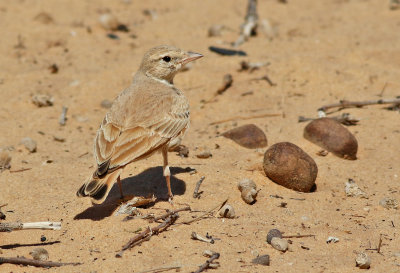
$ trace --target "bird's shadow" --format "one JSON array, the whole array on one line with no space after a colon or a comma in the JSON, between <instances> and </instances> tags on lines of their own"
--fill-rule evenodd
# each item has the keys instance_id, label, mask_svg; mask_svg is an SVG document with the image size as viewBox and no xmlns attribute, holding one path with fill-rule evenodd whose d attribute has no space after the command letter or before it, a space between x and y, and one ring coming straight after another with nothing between
<instances>
[{"instance_id":1,"label":"bird's shadow","mask_svg":"<svg viewBox=\"0 0 400 273\"><path fill-rule=\"evenodd\" d=\"M153 195L156 197L156 202L168 199L168 194L162 167L152 167L135 176L129 177L122 180L122 187L124 196L145 196L145 197ZM117 183L115 183L112 188L105 202L101 204L95 204L75 216L73 220L89 219L97 221L109 216L116 210L120 203L120 194ZM185 193L186 189L186 185L184 181L175 177L174 174L189 172L194 170L190 168L170 167L171 175L171 190L174 195L181 195Z\"/></svg>"}]
</instances>

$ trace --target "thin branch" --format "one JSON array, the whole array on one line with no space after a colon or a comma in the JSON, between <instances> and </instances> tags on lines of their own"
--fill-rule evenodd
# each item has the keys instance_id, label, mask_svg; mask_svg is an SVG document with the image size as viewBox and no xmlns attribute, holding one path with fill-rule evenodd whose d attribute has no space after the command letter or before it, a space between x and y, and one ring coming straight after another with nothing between
<instances>
[{"instance_id":1,"label":"thin branch","mask_svg":"<svg viewBox=\"0 0 400 273\"><path fill-rule=\"evenodd\" d=\"M213 122L208 125L214 125L223 123L235 120L245 120L257 118L270 117L282 116L282 114L274 113L270 114L263 114L248 116L236 116L226 119Z\"/></svg>"},{"instance_id":2,"label":"thin branch","mask_svg":"<svg viewBox=\"0 0 400 273\"><path fill-rule=\"evenodd\" d=\"M202 272L209 267L209 266L212 262L220 257L220 254L218 253L214 253L204 264L199 267L200 268L193 273L198 273Z\"/></svg>"},{"instance_id":3,"label":"thin branch","mask_svg":"<svg viewBox=\"0 0 400 273\"><path fill-rule=\"evenodd\" d=\"M380 253L380 251L382 243L382 234L380 234L379 243L378 242L377 252Z\"/></svg>"},{"instance_id":4,"label":"thin branch","mask_svg":"<svg viewBox=\"0 0 400 273\"><path fill-rule=\"evenodd\" d=\"M0 257L0 264L8 263L28 266L45 267L45 268L52 267L58 267L66 265L80 265L83 263L63 263L48 261L43 261L31 259L29 259L22 257Z\"/></svg>"},{"instance_id":5,"label":"thin branch","mask_svg":"<svg viewBox=\"0 0 400 273\"><path fill-rule=\"evenodd\" d=\"M188 221L182 222L179 224L189 224L201 219L206 216L210 214L215 210L218 208L218 210L222 208L226 203L228 201L228 197L226 200L222 202L222 204L217 205L201 215Z\"/></svg>"},{"instance_id":6,"label":"thin branch","mask_svg":"<svg viewBox=\"0 0 400 273\"><path fill-rule=\"evenodd\" d=\"M272 81L269 77L268 75L264 75L263 77L252 79L252 81L264 80L268 82L268 84L272 87L277 85L276 83L272 82Z\"/></svg>"},{"instance_id":7,"label":"thin branch","mask_svg":"<svg viewBox=\"0 0 400 273\"><path fill-rule=\"evenodd\" d=\"M248 2L247 11L246 15L245 20L241 27L241 33L237 40L231 44L235 47L237 47L247 41L250 36L255 34L256 32L257 27L258 23L257 6L257 0L249 0Z\"/></svg>"},{"instance_id":8,"label":"thin branch","mask_svg":"<svg viewBox=\"0 0 400 273\"><path fill-rule=\"evenodd\" d=\"M22 244L17 243L13 244L4 245L0 245L0 249L10 249L22 247L42 246L51 245L61 243L61 241L57 241L59 240L55 241L41 243L38 243Z\"/></svg>"},{"instance_id":9,"label":"thin branch","mask_svg":"<svg viewBox=\"0 0 400 273\"><path fill-rule=\"evenodd\" d=\"M150 240L150 239L152 235L160 233L165 230L171 225L175 222L178 217L178 214L174 214L169 216L166 220L157 226L153 228L148 227L146 230L129 240L116 255L119 259L123 255L124 251L133 247L140 244L145 241Z\"/></svg>"},{"instance_id":10,"label":"thin branch","mask_svg":"<svg viewBox=\"0 0 400 273\"><path fill-rule=\"evenodd\" d=\"M9 232L14 230L33 229L44 229L57 230L61 229L61 222L40 222L24 223L15 222L11 223L0 223L0 232Z\"/></svg>"},{"instance_id":11,"label":"thin branch","mask_svg":"<svg viewBox=\"0 0 400 273\"><path fill-rule=\"evenodd\" d=\"M222 84L215 93L209 100L203 102L206 104L207 103L214 102L216 98L224 93L227 89L231 87L233 82L233 78L231 74L225 74L223 78L223 82Z\"/></svg>"},{"instance_id":12,"label":"thin branch","mask_svg":"<svg viewBox=\"0 0 400 273\"><path fill-rule=\"evenodd\" d=\"M192 232L191 237L191 239L196 240L197 240L209 243L214 244L215 241L214 240L212 237L208 238L206 238L200 235L195 232Z\"/></svg>"},{"instance_id":13,"label":"thin branch","mask_svg":"<svg viewBox=\"0 0 400 273\"><path fill-rule=\"evenodd\" d=\"M59 119L59 123L62 127L63 126L66 124L67 117L66 116L68 109L68 107L64 106L62 108L62 112Z\"/></svg>"},{"instance_id":14,"label":"thin branch","mask_svg":"<svg viewBox=\"0 0 400 273\"><path fill-rule=\"evenodd\" d=\"M14 170L10 170L10 173L15 173L22 172L33 169L31 168L21 168L23 169Z\"/></svg>"},{"instance_id":15,"label":"thin branch","mask_svg":"<svg viewBox=\"0 0 400 273\"><path fill-rule=\"evenodd\" d=\"M357 125L360 120L351 116L349 113L343 113L342 115L331 117L333 119L343 124L344 125L350 126L351 125ZM311 121L316 119L318 118L309 118L301 116L298 117L298 121L299 123L302 122Z\"/></svg>"},{"instance_id":16,"label":"thin branch","mask_svg":"<svg viewBox=\"0 0 400 273\"><path fill-rule=\"evenodd\" d=\"M314 237L317 235L310 234L308 235L283 235L282 238L301 238L310 237Z\"/></svg>"},{"instance_id":17,"label":"thin branch","mask_svg":"<svg viewBox=\"0 0 400 273\"><path fill-rule=\"evenodd\" d=\"M137 273L144 273L157 272L161 272L170 270L175 269L179 269L183 267L181 266L169 266L167 267L163 267L151 269L139 272Z\"/></svg>"},{"instance_id":18,"label":"thin branch","mask_svg":"<svg viewBox=\"0 0 400 273\"><path fill-rule=\"evenodd\" d=\"M184 207L176 210L170 211L160 216L159 216L152 218L148 218L151 220L155 222L160 220L164 220L168 217L179 212L184 211L189 211L192 209L188 206L186 207Z\"/></svg>"},{"instance_id":19,"label":"thin branch","mask_svg":"<svg viewBox=\"0 0 400 273\"><path fill-rule=\"evenodd\" d=\"M195 189L193 194L193 198L195 198L199 199L202 192L199 192L199 189L201 184L205 178L205 176L202 176L198 182L196 184Z\"/></svg>"},{"instance_id":20,"label":"thin branch","mask_svg":"<svg viewBox=\"0 0 400 273\"><path fill-rule=\"evenodd\" d=\"M400 98L395 98L397 99L381 99L377 100L359 101L352 101L342 100L338 102L340 103L335 103L322 106L317 110L326 112L329 109L333 108L337 108L341 109L348 108L357 107L357 108L369 105L386 104L400 104Z\"/></svg>"}]
</instances>

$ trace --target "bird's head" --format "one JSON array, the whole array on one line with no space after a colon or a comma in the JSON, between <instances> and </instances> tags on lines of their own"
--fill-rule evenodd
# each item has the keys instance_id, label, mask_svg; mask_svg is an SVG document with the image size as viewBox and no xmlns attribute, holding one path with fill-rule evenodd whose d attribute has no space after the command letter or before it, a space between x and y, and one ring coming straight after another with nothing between
<instances>
[{"instance_id":1,"label":"bird's head","mask_svg":"<svg viewBox=\"0 0 400 273\"><path fill-rule=\"evenodd\" d=\"M148 76L161 80L165 80L172 84L173 79L177 72L186 64L199 58L203 57L203 55L196 53L191 52L187 52L177 48L171 46L163 45L151 49L145 54L140 67L140 70Z\"/></svg>"}]
</instances>

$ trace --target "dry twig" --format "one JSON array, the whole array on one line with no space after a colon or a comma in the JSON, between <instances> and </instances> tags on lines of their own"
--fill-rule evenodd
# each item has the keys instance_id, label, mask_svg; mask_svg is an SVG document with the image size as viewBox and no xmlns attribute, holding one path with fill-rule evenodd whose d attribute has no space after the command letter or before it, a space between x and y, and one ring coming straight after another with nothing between
<instances>
[{"instance_id":1,"label":"dry twig","mask_svg":"<svg viewBox=\"0 0 400 273\"><path fill-rule=\"evenodd\" d=\"M220 254L218 253L213 253L211 257L203 264L199 267L200 268L193 273L198 273L202 272L206 269L210 267L209 266L212 262L220 257Z\"/></svg>"},{"instance_id":2,"label":"dry twig","mask_svg":"<svg viewBox=\"0 0 400 273\"><path fill-rule=\"evenodd\" d=\"M349 115L351 114L347 113L343 113L342 115L338 116L331 117L331 118L336 120L344 125L350 126L353 125L357 125L360 120ZM308 118L301 116L299 116L298 121L299 123L313 120L318 119L316 118Z\"/></svg>"},{"instance_id":3,"label":"dry twig","mask_svg":"<svg viewBox=\"0 0 400 273\"><path fill-rule=\"evenodd\" d=\"M160 216L154 217L149 217L150 220L155 222L160 220L164 220L168 217L179 212L184 211L189 211L192 209L188 206L186 207L185 207L171 211L169 211L166 213Z\"/></svg>"},{"instance_id":4,"label":"dry twig","mask_svg":"<svg viewBox=\"0 0 400 273\"><path fill-rule=\"evenodd\" d=\"M67 117L66 116L68 109L68 107L64 106L62 108L62 112L59 119L59 123L62 127L63 126L66 124Z\"/></svg>"},{"instance_id":5,"label":"dry twig","mask_svg":"<svg viewBox=\"0 0 400 273\"><path fill-rule=\"evenodd\" d=\"M151 269L139 272L137 273L143 273L158 272L169 271L167 270L177 269L175 270L182 268L182 266L169 266L167 267L163 267Z\"/></svg>"},{"instance_id":6,"label":"dry twig","mask_svg":"<svg viewBox=\"0 0 400 273\"><path fill-rule=\"evenodd\" d=\"M195 232L192 232L191 237L191 239L197 240L209 243L214 244L215 241L214 240L212 237L208 238L202 237L204 236L199 235Z\"/></svg>"},{"instance_id":7,"label":"dry twig","mask_svg":"<svg viewBox=\"0 0 400 273\"><path fill-rule=\"evenodd\" d=\"M206 216L210 214L215 210L218 208L218 210L222 208L226 203L228 201L228 197L226 200L221 203L223 204L220 204L212 208L201 215L188 221L181 222L180 224L189 224L201 219Z\"/></svg>"},{"instance_id":8,"label":"dry twig","mask_svg":"<svg viewBox=\"0 0 400 273\"><path fill-rule=\"evenodd\" d=\"M272 82L272 81L269 77L268 75L264 75L263 77L253 79L250 81L256 81L263 80L267 81L270 86L272 87L277 85L276 83Z\"/></svg>"},{"instance_id":9,"label":"dry twig","mask_svg":"<svg viewBox=\"0 0 400 273\"><path fill-rule=\"evenodd\" d=\"M202 176L198 182L196 184L195 189L193 194L193 198L195 198L199 199L201 195L201 193L204 191L199 192L199 189L201 184L205 178L205 176Z\"/></svg>"},{"instance_id":10,"label":"dry twig","mask_svg":"<svg viewBox=\"0 0 400 273\"><path fill-rule=\"evenodd\" d=\"M241 33L237 40L232 44L235 48L247 41L249 37L256 34L256 30L258 25L257 4L257 0L249 0L248 2L247 11L246 15L245 20L241 27Z\"/></svg>"},{"instance_id":11,"label":"dry twig","mask_svg":"<svg viewBox=\"0 0 400 273\"><path fill-rule=\"evenodd\" d=\"M241 67L238 71L240 72L243 71L249 71L250 73L264 66L267 66L271 64L268 62L260 62L252 63L247 61L243 61L240 63Z\"/></svg>"},{"instance_id":12,"label":"dry twig","mask_svg":"<svg viewBox=\"0 0 400 273\"><path fill-rule=\"evenodd\" d=\"M10 173L15 173L22 172L33 169L31 168L21 168L23 169L14 170L10 170Z\"/></svg>"},{"instance_id":13,"label":"dry twig","mask_svg":"<svg viewBox=\"0 0 400 273\"><path fill-rule=\"evenodd\" d=\"M223 82L221 86L222 87L219 87L215 94L214 93L213 97L206 101L203 102L205 103L209 103L214 101L216 97L223 94L227 89L231 87L233 82L233 78L231 74L225 74L223 78Z\"/></svg>"},{"instance_id":14,"label":"dry twig","mask_svg":"<svg viewBox=\"0 0 400 273\"><path fill-rule=\"evenodd\" d=\"M61 222L39 222L25 223L14 222L10 223L0 223L0 232L9 232L14 230L33 229L44 229L57 230L61 229Z\"/></svg>"},{"instance_id":15,"label":"dry twig","mask_svg":"<svg viewBox=\"0 0 400 273\"><path fill-rule=\"evenodd\" d=\"M322 111L325 112L329 109L334 108L339 108L339 110L347 108L351 108L356 107L358 108L369 105L388 104L400 104L400 98L395 98L397 99L381 99L377 100L359 101L352 101L342 100L338 102L340 103L336 103L325 105L319 108L318 111Z\"/></svg>"},{"instance_id":16,"label":"dry twig","mask_svg":"<svg viewBox=\"0 0 400 273\"><path fill-rule=\"evenodd\" d=\"M317 235L309 234L307 235L283 235L282 238L301 238L310 237L314 237Z\"/></svg>"},{"instance_id":17,"label":"dry twig","mask_svg":"<svg viewBox=\"0 0 400 273\"><path fill-rule=\"evenodd\" d=\"M142 243L142 242L150 240L151 236L155 234L158 234L165 230L175 222L178 217L178 214L174 214L170 215L166 220L157 226L153 228L147 227L146 230L137 235L129 240L116 255L119 259L123 255L124 251Z\"/></svg>"},{"instance_id":18,"label":"dry twig","mask_svg":"<svg viewBox=\"0 0 400 273\"><path fill-rule=\"evenodd\" d=\"M58 267L66 265L79 265L83 263L63 263L48 261L43 261L39 260L29 259L22 257L0 257L0 264L8 263L28 266L32 266L48 268L51 267Z\"/></svg>"},{"instance_id":19,"label":"dry twig","mask_svg":"<svg viewBox=\"0 0 400 273\"><path fill-rule=\"evenodd\" d=\"M369 248L365 250L376 250L378 254L379 252L380 254L380 251L382 243L382 234L380 234L379 242L377 248Z\"/></svg>"}]
</instances>

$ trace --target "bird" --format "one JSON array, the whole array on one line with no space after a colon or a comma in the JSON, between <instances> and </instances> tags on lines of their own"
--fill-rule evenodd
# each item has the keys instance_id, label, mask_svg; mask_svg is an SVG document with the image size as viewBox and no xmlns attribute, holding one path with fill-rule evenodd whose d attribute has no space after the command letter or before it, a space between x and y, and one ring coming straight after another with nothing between
<instances>
[{"instance_id":1,"label":"bird","mask_svg":"<svg viewBox=\"0 0 400 273\"><path fill-rule=\"evenodd\" d=\"M202 54L187 51L168 45L162 45L150 49L146 52L130 86L123 90L114 100L100 125L94 140L94 155L96 162L96 169L79 189L76 194L79 197L90 197L93 204L102 204L116 181L118 184L121 196L123 198L122 184L120 179L123 169L129 164L149 157L155 153L161 152L163 157L163 170L168 192L168 200L172 203L173 196L170 184L170 170L168 160L168 151L179 145L190 124L190 118L189 103L183 92L176 87L173 82L175 75L188 63L203 57Z\"/></svg>"}]
</instances>

